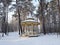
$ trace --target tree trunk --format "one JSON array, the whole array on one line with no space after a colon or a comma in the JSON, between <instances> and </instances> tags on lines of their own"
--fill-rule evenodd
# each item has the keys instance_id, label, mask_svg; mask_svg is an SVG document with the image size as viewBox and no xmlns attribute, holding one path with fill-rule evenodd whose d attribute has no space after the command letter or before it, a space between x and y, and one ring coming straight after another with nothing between
<instances>
[{"instance_id":1,"label":"tree trunk","mask_svg":"<svg viewBox=\"0 0 60 45\"><path fill-rule=\"evenodd\" d=\"M22 32L22 28L20 16L20 11L22 10L18 9L21 7L18 7L19 3L18 5L18 0L16 0L17 8L18 15L19 21L19 34L20 36Z\"/></svg>"},{"instance_id":2,"label":"tree trunk","mask_svg":"<svg viewBox=\"0 0 60 45\"><path fill-rule=\"evenodd\" d=\"M3 26L4 30L4 33L7 34L8 30L8 25L7 27L8 23L8 5L6 1L6 0L5 1L3 4L4 4L3 14L3 18L4 28Z\"/></svg>"},{"instance_id":3,"label":"tree trunk","mask_svg":"<svg viewBox=\"0 0 60 45\"><path fill-rule=\"evenodd\" d=\"M41 4L40 2L41 8L41 9L42 21L43 30L44 34L46 34L45 25L45 21L43 13L43 4L44 6L43 1L45 0L40 0Z\"/></svg>"}]
</instances>

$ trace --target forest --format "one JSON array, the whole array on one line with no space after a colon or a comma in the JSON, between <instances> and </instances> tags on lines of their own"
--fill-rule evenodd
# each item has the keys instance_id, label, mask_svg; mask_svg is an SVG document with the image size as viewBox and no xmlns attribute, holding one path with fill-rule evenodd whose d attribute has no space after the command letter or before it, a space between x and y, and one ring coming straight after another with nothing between
<instances>
[{"instance_id":1,"label":"forest","mask_svg":"<svg viewBox=\"0 0 60 45\"><path fill-rule=\"evenodd\" d=\"M28 14L29 11L31 14L35 14L33 15L38 18L40 21L42 27L40 27L41 29L41 33L45 34L48 33L56 33L60 34L60 0L49 0L51 1L45 0L35 0L35 2L38 1L38 7L37 4L35 7L33 2L32 4L32 1L34 0L0 0L0 31L1 33L5 33L7 36L8 32L12 32L16 29L18 28L16 27L14 27L14 25L17 26L18 26L19 34L19 35L22 34L23 30L22 32L21 18L21 14L22 15L26 16L24 15ZM14 11L13 17L17 18L16 20L18 20L18 25L15 25L16 24L12 25L12 21L11 23L8 23L9 20L7 19L9 18L8 15L9 12L11 12ZM34 13L35 10L36 13ZM18 18L17 17L18 14ZM14 28L13 30L13 26ZM14 23L14 22L13 21L13 23Z\"/></svg>"}]
</instances>

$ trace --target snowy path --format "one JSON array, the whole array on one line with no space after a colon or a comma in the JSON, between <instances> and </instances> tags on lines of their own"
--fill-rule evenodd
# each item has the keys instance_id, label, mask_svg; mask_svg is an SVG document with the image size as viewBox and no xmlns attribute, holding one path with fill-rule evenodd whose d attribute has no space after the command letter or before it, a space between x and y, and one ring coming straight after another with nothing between
<instances>
[{"instance_id":1,"label":"snowy path","mask_svg":"<svg viewBox=\"0 0 60 45\"><path fill-rule=\"evenodd\" d=\"M6 36L0 39L0 45L60 45L60 36L57 37L57 35L43 35L38 37L26 38L20 38L18 35L18 33L10 33L9 36Z\"/></svg>"}]
</instances>

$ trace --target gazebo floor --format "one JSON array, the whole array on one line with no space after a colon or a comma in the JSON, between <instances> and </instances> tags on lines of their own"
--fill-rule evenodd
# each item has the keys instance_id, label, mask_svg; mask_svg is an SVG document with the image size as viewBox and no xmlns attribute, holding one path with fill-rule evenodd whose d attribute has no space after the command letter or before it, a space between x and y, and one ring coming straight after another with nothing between
<instances>
[{"instance_id":1,"label":"gazebo floor","mask_svg":"<svg viewBox=\"0 0 60 45\"><path fill-rule=\"evenodd\" d=\"M28 34L22 34L22 37L38 37L40 35L36 34L32 34L26 35Z\"/></svg>"}]
</instances>

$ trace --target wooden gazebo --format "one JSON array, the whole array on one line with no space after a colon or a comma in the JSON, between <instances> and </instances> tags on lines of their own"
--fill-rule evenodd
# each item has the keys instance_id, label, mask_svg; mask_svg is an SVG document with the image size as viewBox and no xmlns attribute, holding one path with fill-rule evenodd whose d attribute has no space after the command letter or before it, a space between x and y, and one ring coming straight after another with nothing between
<instances>
[{"instance_id":1,"label":"wooden gazebo","mask_svg":"<svg viewBox=\"0 0 60 45\"><path fill-rule=\"evenodd\" d=\"M26 20L22 21L21 23L23 30L22 36L37 36L38 34L36 31L38 31L38 29L35 31L34 30L34 26L38 27L39 24L40 26L40 22L38 22L30 15L29 15Z\"/></svg>"}]
</instances>

